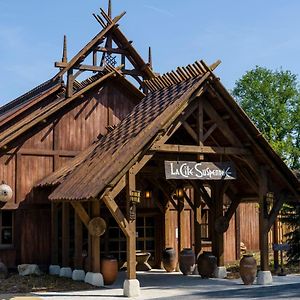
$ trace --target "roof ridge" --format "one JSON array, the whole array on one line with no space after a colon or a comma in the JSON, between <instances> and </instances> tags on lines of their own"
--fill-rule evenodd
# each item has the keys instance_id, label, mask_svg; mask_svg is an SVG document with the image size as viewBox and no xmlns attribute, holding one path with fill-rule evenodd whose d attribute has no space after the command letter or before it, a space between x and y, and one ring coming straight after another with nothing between
<instances>
[{"instance_id":1,"label":"roof ridge","mask_svg":"<svg viewBox=\"0 0 300 300\"><path fill-rule=\"evenodd\" d=\"M53 78L52 78L48 80L35 87L29 91L22 95L10 101L6 104L0 107L0 115L4 114L5 113L9 110L19 105L44 91L52 87L57 84L62 80L58 78L59 79L53 80Z\"/></svg>"},{"instance_id":2,"label":"roof ridge","mask_svg":"<svg viewBox=\"0 0 300 300\"><path fill-rule=\"evenodd\" d=\"M153 78L148 80L144 80L144 83L151 92L157 91L157 90L171 86L182 82L183 81L202 75L208 71L210 71L210 68L205 64L203 60L199 60L201 61L196 61L192 64L190 64L184 67L177 67L177 69L157 76Z\"/></svg>"}]
</instances>

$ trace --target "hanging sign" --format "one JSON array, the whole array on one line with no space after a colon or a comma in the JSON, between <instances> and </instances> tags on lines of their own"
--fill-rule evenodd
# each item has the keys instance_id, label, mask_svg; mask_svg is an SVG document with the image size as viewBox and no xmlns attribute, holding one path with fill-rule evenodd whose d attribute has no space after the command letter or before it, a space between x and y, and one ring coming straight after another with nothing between
<instances>
[{"instance_id":1,"label":"hanging sign","mask_svg":"<svg viewBox=\"0 0 300 300\"><path fill-rule=\"evenodd\" d=\"M233 162L203 162L181 161L165 161L165 171L166 179L187 179L210 180L231 180L236 179L236 171Z\"/></svg>"}]
</instances>

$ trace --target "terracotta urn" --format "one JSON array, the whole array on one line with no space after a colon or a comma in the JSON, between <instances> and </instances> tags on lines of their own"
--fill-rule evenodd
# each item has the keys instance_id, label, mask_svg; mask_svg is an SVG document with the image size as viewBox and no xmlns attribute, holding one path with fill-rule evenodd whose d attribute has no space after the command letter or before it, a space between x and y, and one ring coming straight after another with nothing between
<instances>
[{"instance_id":1,"label":"terracotta urn","mask_svg":"<svg viewBox=\"0 0 300 300\"><path fill-rule=\"evenodd\" d=\"M245 254L241 260L240 263L240 275L245 285L252 285L256 277L257 271L257 263L255 259L252 254Z\"/></svg>"},{"instance_id":2,"label":"terracotta urn","mask_svg":"<svg viewBox=\"0 0 300 300\"><path fill-rule=\"evenodd\" d=\"M200 254L197 260L198 271L199 275L203 278L208 278L213 277L214 272L217 266L217 258L210 252L205 251L201 254Z\"/></svg>"},{"instance_id":3,"label":"terracotta urn","mask_svg":"<svg viewBox=\"0 0 300 300\"><path fill-rule=\"evenodd\" d=\"M164 250L163 249L162 257L162 261L164 269L168 272L173 272L176 266L176 252L174 248L169 247Z\"/></svg>"},{"instance_id":4,"label":"terracotta urn","mask_svg":"<svg viewBox=\"0 0 300 300\"><path fill-rule=\"evenodd\" d=\"M103 278L104 284L106 285L110 285L114 283L117 278L118 274L118 263L117 259L112 256L104 256L101 260L101 271Z\"/></svg>"},{"instance_id":5,"label":"terracotta urn","mask_svg":"<svg viewBox=\"0 0 300 300\"><path fill-rule=\"evenodd\" d=\"M195 265L195 255L192 249L190 248L185 248L180 252L179 257L179 266L180 270L183 274L184 275L190 275L193 273Z\"/></svg>"}]
</instances>

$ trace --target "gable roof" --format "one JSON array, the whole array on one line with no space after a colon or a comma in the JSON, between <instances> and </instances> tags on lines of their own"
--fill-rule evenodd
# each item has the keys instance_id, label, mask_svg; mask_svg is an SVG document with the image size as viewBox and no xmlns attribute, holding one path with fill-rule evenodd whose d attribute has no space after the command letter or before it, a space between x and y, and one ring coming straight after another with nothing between
<instances>
[{"instance_id":1,"label":"gable roof","mask_svg":"<svg viewBox=\"0 0 300 300\"><path fill-rule=\"evenodd\" d=\"M154 138L160 130L162 130L167 120L175 114L183 104L202 83L201 78L208 77L210 70L203 68L203 71L199 72L197 76L184 80L178 84L167 87L148 94L116 128L98 141L68 164L39 183L39 186L52 185L61 184L50 196L50 199L79 200L94 198L102 191L121 170L129 164L131 165L135 163L135 157L150 140Z\"/></svg>"},{"instance_id":2,"label":"gable roof","mask_svg":"<svg viewBox=\"0 0 300 300\"><path fill-rule=\"evenodd\" d=\"M59 78L55 80L50 79L41 84L29 91L15 99L4 105L0 107L0 123L4 120L9 116L18 111L21 111L24 107L29 105L35 100L40 97L44 95L49 94L49 90L54 92L57 90L56 87L60 87L62 83L60 79Z\"/></svg>"},{"instance_id":3,"label":"gable roof","mask_svg":"<svg viewBox=\"0 0 300 300\"><path fill-rule=\"evenodd\" d=\"M275 152L243 111L204 62L197 62L191 66L199 72L188 72L189 76L183 76L181 72L176 72L180 79L176 79L177 83L162 83L161 79L153 78L153 82L148 84L152 90L116 128L91 146L61 168L40 182L37 186L57 186L50 196L50 200L80 201L98 197L105 189L110 187L114 179L127 169L128 170L138 159L137 155L150 149L151 141L157 138L169 120L174 119L174 115L178 115L183 112L185 105L191 101L194 92L205 85L212 86L224 98L224 104L231 113L234 124L233 128L241 131L239 135L242 142L252 140L256 159L269 161L276 170L276 175L285 180L288 188L299 195L300 185L296 177Z\"/></svg>"},{"instance_id":4,"label":"gable roof","mask_svg":"<svg viewBox=\"0 0 300 300\"><path fill-rule=\"evenodd\" d=\"M26 94L7 104L2 116L4 124L11 113L14 118L18 114L31 107L30 104L36 104L45 100L45 97L51 96L53 97L52 101L48 101L48 103L43 103L39 109L35 109L26 114L22 119L17 121L7 128L6 128L0 132L0 148L4 147L10 143L22 134L26 132L44 120L50 117L57 112L62 109L92 88L98 86L108 79L117 76L117 80L125 87L142 98L144 94L139 91L119 73L119 69L108 66L103 67L103 71L99 72L95 75L80 82L74 81L74 93L72 97L67 98L62 88L61 90L62 84L59 79L46 81L47 84L41 86ZM2 126L0 118L0 128ZM55 81L55 85L51 83ZM17 114L13 115L13 111ZM54 91L51 93L48 91ZM17 107L13 106L17 104ZM30 95L35 95L31 97Z\"/></svg>"}]
</instances>

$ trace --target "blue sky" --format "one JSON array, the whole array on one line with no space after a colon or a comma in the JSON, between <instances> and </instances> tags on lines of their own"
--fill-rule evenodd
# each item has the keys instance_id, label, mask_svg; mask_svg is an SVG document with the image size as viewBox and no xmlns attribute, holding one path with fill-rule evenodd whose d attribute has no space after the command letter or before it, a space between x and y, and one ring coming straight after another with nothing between
<instances>
[{"instance_id":1,"label":"blue sky","mask_svg":"<svg viewBox=\"0 0 300 300\"><path fill-rule=\"evenodd\" d=\"M120 27L143 57L147 57L148 46L152 45L154 69L158 72L166 72L177 67L191 63L202 58L209 64L221 58L222 63L216 72L220 77L223 83L229 89L233 88L235 81L248 70L258 65L274 69L282 68L291 70L294 74L300 74L300 20L299 16L300 1L296 0L225 0L204 1L197 0L113 0L113 16L125 10L127 14L120 20ZM68 36L68 54L69 58L82 48L101 28L91 15L101 7L107 7L107 0L29 0L25 1L9 0L0 0L0 106L53 76L57 71L52 64L61 58L63 34Z\"/></svg>"}]
</instances>

